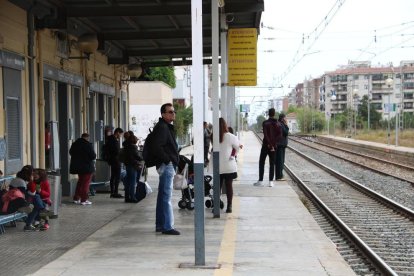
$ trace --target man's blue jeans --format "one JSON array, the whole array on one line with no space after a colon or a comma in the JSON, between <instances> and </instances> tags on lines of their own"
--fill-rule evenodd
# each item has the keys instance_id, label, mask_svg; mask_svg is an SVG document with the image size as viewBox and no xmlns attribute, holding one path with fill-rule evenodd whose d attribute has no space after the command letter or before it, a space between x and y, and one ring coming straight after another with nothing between
<instances>
[{"instance_id":1,"label":"man's blue jeans","mask_svg":"<svg viewBox=\"0 0 414 276\"><path fill-rule=\"evenodd\" d=\"M172 206L171 201L172 196L173 178L176 172L174 167L171 162L167 165L163 164L158 168L159 178L159 183L157 199L156 212L156 230L166 231L170 230L174 228L174 219Z\"/></svg>"}]
</instances>

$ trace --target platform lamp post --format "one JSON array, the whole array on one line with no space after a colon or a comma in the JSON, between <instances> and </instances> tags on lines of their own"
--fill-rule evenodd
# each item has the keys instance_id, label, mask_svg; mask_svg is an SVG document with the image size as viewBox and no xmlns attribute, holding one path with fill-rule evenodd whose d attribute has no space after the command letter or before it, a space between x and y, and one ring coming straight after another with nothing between
<instances>
[{"instance_id":1,"label":"platform lamp post","mask_svg":"<svg viewBox=\"0 0 414 276\"><path fill-rule=\"evenodd\" d=\"M332 106L333 108L332 103L334 101L336 101L336 96L334 93L331 97L331 114L332 112ZM334 112L333 117L334 115L334 119L333 132L334 137L335 135L335 118L336 112Z\"/></svg>"},{"instance_id":2,"label":"platform lamp post","mask_svg":"<svg viewBox=\"0 0 414 276\"><path fill-rule=\"evenodd\" d=\"M385 81L386 84L390 90L389 92L388 90L388 120L387 137L387 142L389 146L390 144L390 128L391 110L390 106L391 106L390 100L390 96L393 88L392 87L394 82L392 78L387 78Z\"/></svg>"},{"instance_id":3,"label":"platform lamp post","mask_svg":"<svg viewBox=\"0 0 414 276\"><path fill-rule=\"evenodd\" d=\"M354 89L353 90L353 101L355 109L354 112L354 137L356 136L357 132L357 123L358 107L358 97L359 99L358 91L360 91L356 88Z\"/></svg>"},{"instance_id":4,"label":"platform lamp post","mask_svg":"<svg viewBox=\"0 0 414 276\"><path fill-rule=\"evenodd\" d=\"M370 105L371 95L371 91L368 91L368 98L367 102L368 102L367 106L368 114L367 113L368 117L368 133L370 130Z\"/></svg>"}]
</instances>

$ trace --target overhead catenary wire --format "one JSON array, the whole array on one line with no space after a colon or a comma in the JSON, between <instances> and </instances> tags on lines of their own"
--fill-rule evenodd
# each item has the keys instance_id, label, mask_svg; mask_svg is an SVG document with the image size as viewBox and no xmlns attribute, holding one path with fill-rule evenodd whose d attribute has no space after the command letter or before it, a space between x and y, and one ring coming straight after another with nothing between
<instances>
[{"instance_id":1,"label":"overhead catenary wire","mask_svg":"<svg viewBox=\"0 0 414 276\"><path fill-rule=\"evenodd\" d=\"M301 44L300 42L298 49L295 54L295 55L285 71L281 74L277 80L276 85L280 84L293 69L305 56L310 54L310 50L319 38L329 24L346 1L347 0L337 0L334 4L330 9L327 14L320 22L313 31L305 36L303 33ZM310 41L310 44L306 47L304 46L305 42L306 37L306 41ZM304 48L306 50L301 50Z\"/></svg>"}]
</instances>

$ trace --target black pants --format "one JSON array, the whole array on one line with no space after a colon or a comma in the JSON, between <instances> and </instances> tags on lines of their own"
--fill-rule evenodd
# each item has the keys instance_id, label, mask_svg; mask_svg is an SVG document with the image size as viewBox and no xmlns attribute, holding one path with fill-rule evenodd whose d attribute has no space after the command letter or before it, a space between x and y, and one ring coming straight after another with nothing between
<instances>
[{"instance_id":1,"label":"black pants","mask_svg":"<svg viewBox=\"0 0 414 276\"><path fill-rule=\"evenodd\" d=\"M283 178L283 171L285 159L285 152L286 146L278 146L276 150L276 179L280 179Z\"/></svg>"},{"instance_id":2,"label":"black pants","mask_svg":"<svg viewBox=\"0 0 414 276\"><path fill-rule=\"evenodd\" d=\"M264 173L264 168L266 157L269 156L269 181L272 181L274 177L275 173L275 151L270 151L267 146L267 145L263 146L262 146L259 159L259 181L263 181Z\"/></svg>"},{"instance_id":3,"label":"black pants","mask_svg":"<svg viewBox=\"0 0 414 276\"><path fill-rule=\"evenodd\" d=\"M204 162L207 163L209 162L208 154L209 152L209 147L204 147Z\"/></svg>"},{"instance_id":4,"label":"black pants","mask_svg":"<svg viewBox=\"0 0 414 276\"><path fill-rule=\"evenodd\" d=\"M118 194L118 189L120 180L121 170L121 163L119 162L114 162L110 163L111 170L111 174L110 183L111 194Z\"/></svg>"}]
</instances>

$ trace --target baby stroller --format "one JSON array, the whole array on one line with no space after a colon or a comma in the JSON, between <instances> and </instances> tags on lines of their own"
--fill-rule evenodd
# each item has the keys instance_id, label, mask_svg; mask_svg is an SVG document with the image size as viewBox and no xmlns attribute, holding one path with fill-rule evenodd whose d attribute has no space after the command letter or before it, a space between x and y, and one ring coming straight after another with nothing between
<instances>
[{"instance_id":1,"label":"baby stroller","mask_svg":"<svg viewBox=\"0 0 414 276\"><path fill-rule=\"evenodd\" d=\"M187 187L181 190L182 196L178 203L179 208L183 209L187 208L189 210L194 210L194 180L193 157L191 160L181 154L179 157L178 173L182 173L186 165L188 166L187 183L188 183ZM211 181L213 176L208 175L204 175L204 195L210 198L206 200L205 204L207 208L213 207L213 191ZM220 200L220 207L222 208L224 207L224 203Z\"/></svg>"},{"instance_id":2,"label":"baby stroller","mask_svg":"<svg viewBox=\"0 0 414 276\"><path fill-rule=\"evenodd\" d=\"M210 175L205 175L204 178L204 189L205 197L208 197L208 199L206 199L205 204L206 208L212 208L214 207L213 192L213 185L210 183L212 179L212 176ZM223 209L224 207L224 203L220 198L220 208Z\"/></svg>"}]
</instances>

